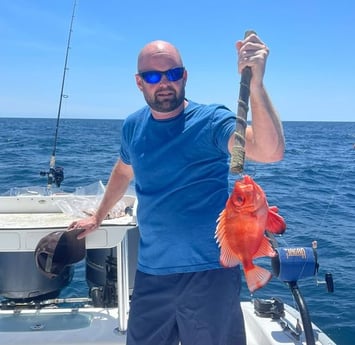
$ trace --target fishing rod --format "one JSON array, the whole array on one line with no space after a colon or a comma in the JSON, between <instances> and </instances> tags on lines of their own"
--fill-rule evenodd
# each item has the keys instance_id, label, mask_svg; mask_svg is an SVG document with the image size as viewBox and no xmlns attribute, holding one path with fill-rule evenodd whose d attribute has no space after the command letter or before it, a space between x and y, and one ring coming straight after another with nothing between
<instances>
[{"instance_id":1,"label":"fishing rod","mask_svg":"<svg viewBox=\"0 0 355 345\"><path fill-rule=\"evenodd\" d=\"M74 0L72 14L70 24L66 50L64 66L60 93L58 110L57 115L56 126L54 140L53 149L50 161L49 172L40 172L41 177L47 175L47 188L51 188L51 187L54 182L58 188L64 179L64 169L61 167L56 167L56 150L58 137L59 125L61 114L62 102L63 98L67 98L68 96L64 94L64 90L67 68L70 46L73 24L75 15L76 5L76 0Z\"/></svg>"},{"instance_id":2,"label":"fishing rod","mask_svg":"<svg viewBox=\"0 0 355 345\"><path fill-rule=\"evenodd\" d=\"M241 76L236 121L235 141L232 150L230 168L231 173L242 173L244 168L245 152L245 133L247 125L247 114L249 109L250 83L252 75L251 68L247 65L242 71ZM245 34L244 38L246 38L252 34L257 34L252 30L247 30Z\"/></svg>"}]
</instances>

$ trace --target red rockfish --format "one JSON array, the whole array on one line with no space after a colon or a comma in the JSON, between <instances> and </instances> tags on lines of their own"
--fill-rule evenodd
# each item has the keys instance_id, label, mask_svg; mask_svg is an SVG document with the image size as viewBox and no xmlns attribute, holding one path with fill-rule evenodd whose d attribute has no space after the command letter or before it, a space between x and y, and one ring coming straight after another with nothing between
<instances>
[{"instance_id":1,"label":"red rockfish","mask_svg":"<svg viewBox=\"0 0 355 345\"><path fill-rule=\"evenodd\" d=\"M276 255L268 239L265 235L265 229L276 234L282 234L286 228L286 224L283 218L278 213L278 208L275 206L269 207L265 194L261 187L249 176L245 176L242 180L235 183L234 189L227 201L225 209L221 212L217 221L216 238L221 251L220 258L221 265L225 267L232 267L242 263L248 288L252 292L266 285L272 276L269 271L259 266L254 265L253 259L260 257L267 256L272 257Z\"/></svg>"}]
</instances>

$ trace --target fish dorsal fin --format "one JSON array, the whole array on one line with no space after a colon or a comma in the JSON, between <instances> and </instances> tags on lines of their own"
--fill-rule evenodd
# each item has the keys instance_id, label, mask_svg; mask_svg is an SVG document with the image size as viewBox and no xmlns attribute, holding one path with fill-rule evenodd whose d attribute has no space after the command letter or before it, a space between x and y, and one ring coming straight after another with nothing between
<instances>
[{"instance_id":1,"label":"fish dorsal fin","mask_svg":"<svg viewBox=\"0 0 355 345\"><path fill-rule=\"evenodd\" d=\"M275 206L273 206L269 208L268 216L266 224L266 229L271 232L277 234L281 234L285 232L286 228L286 224L284 218L278 214L278 208Z\"/></svg>"},{"instance_id":2,"label":"fish dorsal fin","mask_svg":"<svg viewBox=\"0 0 355 345\"><path fill-rule=\"evenodd\" d=\"M269 256L270 257L274 257L276 253L275 252L272 247L268 239L264 236L258 250L253 257L254 258Z\"/></svg>"}]
</instances>

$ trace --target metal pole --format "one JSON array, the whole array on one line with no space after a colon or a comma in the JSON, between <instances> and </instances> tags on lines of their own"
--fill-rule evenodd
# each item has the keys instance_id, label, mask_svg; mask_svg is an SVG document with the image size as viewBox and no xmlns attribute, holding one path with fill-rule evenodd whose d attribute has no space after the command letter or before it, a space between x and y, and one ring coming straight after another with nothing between
<instances>
[{"instance_id":1,"label":"metal pole","mask_svg":"<svg viewBox=\"0 0 355 345\"><path fill-rule=\"evenodd\" d=\"M129 306L129 288L128 265L128 245L127 232L123 239L117 247L117 287L118 309L118 328L119 332L124 333L127 331L128 320Z\"/></svg>"}]
</instances>

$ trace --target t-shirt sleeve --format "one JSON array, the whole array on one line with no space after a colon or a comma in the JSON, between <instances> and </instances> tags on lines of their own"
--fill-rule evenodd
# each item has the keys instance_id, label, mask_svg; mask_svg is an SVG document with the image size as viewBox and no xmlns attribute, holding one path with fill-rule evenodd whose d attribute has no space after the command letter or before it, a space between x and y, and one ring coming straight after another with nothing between
<instances>
[{"instance_id":1,"label":"t-shirt sleeve","mask_svg":"<svg viewBox=\"0 0 355 345\"><path fill-rule=\"evenodd\" d=\"M126 164L131 165L131 161L129 149L129 139L128 141L129 133L129 126L127 121L124 121L122 128L121 135L120 155L120 159Z\"/></svg>"},{"instance_id":2,"label":"t-shirt sleeve","mask_svg":"<svg viewBox=\"0 0 355 345\"><path fill-rule=\"evenodd\" d=\"M224 152L229 154L228 147L228 142L231 136L235 131L236 121L236 117L234 113L230 110L224 106L220 105L215 108L212 120L212 125L213 139L217 147Z\"/></svg>"}]
</instances>

